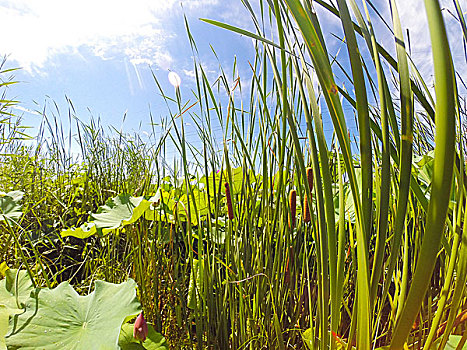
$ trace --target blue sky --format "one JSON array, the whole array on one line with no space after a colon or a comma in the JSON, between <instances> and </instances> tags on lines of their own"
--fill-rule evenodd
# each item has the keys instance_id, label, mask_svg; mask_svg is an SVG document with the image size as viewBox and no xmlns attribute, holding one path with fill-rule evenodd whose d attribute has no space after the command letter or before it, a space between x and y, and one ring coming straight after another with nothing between
<instances>
[{"instance_id":1,"label":"blue sky","mask_svg":"<svg viewBox=\"0 0 467 350\"><path fill-rule=\"evenodd\" d=\"M194 86L192 52L186 35L183 14L187 16L192 33L197 43L200 59L213 81L218 75L220 62L229 75L235 55L241 79L247 82L251 76L248 62L253 60L254 51L252 40L198 21L200 17L213 19L251 30L252 24L248 14L240 0L184 0L182 6L180 0L68 0L0 0L0 30L3 34L0 55L9 55L7 67L22 67L16 74L17 84L11 87L8 95L21 101L17 112L22 113L27 124L36 126L42 117L30 112L52 107L55 101L65 121L67 114L66 96L72 101L79 118L85 121L92 115L101 119L104 126L111 125L120 128L125 113L124 130L149 130L149 111L156 119L168 113L151 75L150 66L166 91L173 91L166 77L170 69L181 76L183 97L191 98L189 91ZM424 9L423 0L399 0L398 4L403 27L410 30L412 57L429 84L432 80L430 42ZM467 77L460 27L447 10L453 11L452 1L442 0L457 69L462 75ZM342 48L339 54L345 61L346 49L329 33L340 33L339 24L333 16L317 8L328 42L330 53L335 54ZM377 35L382 43L390 52L394 52L394 40L380 21L375 16L372 21L378 29ZM375 3L386 20L390 20L387 0L376 0ZM463 10L467 10L467 0L460 0ZM219 62L212 52L210 45L216 50ZM259 1L251 0L254 5Z\"/></svg>"}]
</instances>

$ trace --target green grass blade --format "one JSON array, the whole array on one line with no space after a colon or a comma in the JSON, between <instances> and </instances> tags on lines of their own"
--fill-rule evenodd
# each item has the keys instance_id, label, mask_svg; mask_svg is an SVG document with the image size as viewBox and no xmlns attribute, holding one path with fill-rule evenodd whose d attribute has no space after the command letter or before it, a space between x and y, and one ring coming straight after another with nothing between
<instances>
[{"instance_id":1,"label":"green grass blade","mask_svg":"<svg viewBox=\"0 0 467 350\"><path fill-rule=\"evenodd\" d=\"M392 12L398 62L398 68L400 84L401 112L401 143L399 166L399 188L393 237L389 262L383 294L383 299L387 294L395 266L399 255L401 242L406 218L408 199L410 188L412 164L413 122L413 96L410 83L410 77L408 67L407 55L401 25L395 1L391 0L391 8Z\"/></svg>"},{"instance_id":2,"label":"green grass blade","mask_svg":"<svg viewBox=\"0 0 467 350\"><path fill-rule=\"evenodd\" d=\"M337 86L334 81L333 74L330 63L321 42L317 31L299 0L285 0L286 4L299 27L308 49L314 65L334 126L339 143L343 153L344 160L348 174L354 202L357 219L357 235L358 291L358 320L360 331L357 345L363 349L370 349L370 341L369 332L371 323L370 320L369 285L368 251L366 247L366 241L367 233L365 232L366 224L363 223L362 214L362 207L353 162L349 138L341 103L339 99L338 90Z\"/></svg>"},{"instance_id":3,"label":"green grass blade","mask_svg":"<svg viewBox=\"0 0 467 350\"><path fill-rule=\"evenodd\" d=\"M342 0L337 0L340 16L344 31L349 56L352 70L353 84L355 92L360 146L361 167L362 173L362 218L366 233L367 247L372 225L372 199L373 191L372 186L373 180L371 136L368 105L367 92L358 45L346 1Z\"/></svg>"},{"instance_id":4,"label":"green grass blade","mask_svg":"<svg viewBox=\"0 0 467 350\"><path fill-rule=\"evenodd\" d=\"M432 191L427 215L426 230L413 279L402 313L396 325L390 349L402 349L425 296L436 261L439 247L444 230L452 182L455 150L455 113L456 90L452 59L443 18L438 1L434 0L426 0L425 3L431 37L435 75L436 109L436 131L435 146L434 169L432 181Z\"/></svg>"}]
</instances>

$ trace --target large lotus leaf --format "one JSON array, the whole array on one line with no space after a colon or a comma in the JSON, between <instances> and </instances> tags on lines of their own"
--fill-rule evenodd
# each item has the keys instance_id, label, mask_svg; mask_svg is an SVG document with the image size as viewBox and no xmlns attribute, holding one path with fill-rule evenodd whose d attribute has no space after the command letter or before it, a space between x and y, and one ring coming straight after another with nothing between
<instances>
[{"instance_id":1,"label":"large lotus leaf","mask_svg":"<svg viewBox=\"0 0 467 350\"><path fill-rule=\"evenodd\" d=\"M193 259L193 264L190 276L187 304L189 308L195 309L197 306L200 307L201 298L202 294L202 288L203 284L202 283L204 272L204 260Z\"/></svg>"},{"instance_id":2,"label":"large lotus leaf","mask_svg":"<svg viewBox=\"0 0 467 350\"><path fill-rule=\"evenodd\" d=\"M0 305L0 350L5 350L7 349L5 339L6 334L8 333L9 323L9 319L10 313L6 306L2 305Z\"/></svg>"},{"instance_id":3,"label":"large lotus leaf","mask_svg":"<svg viewBox=\"0 0 467 350\"><path fill-rule=\"evenodd\" d=\"M215 174L211 173L208 177L204 176L200 179L198 183L206 185L205 186L206 189L209 184L209 194L211 197L214 196L214 190L217 194L220 191L224 195L224 187L223 183L229 180L229 176L227 170L225 170L221 172L220 171ZM232 181L230 185L230 189L232 194L238 194L242 192L242 187L244 180L244 175L248 174L249 178L248 182L250 185L254 182L259 181L252 170L246 171L241 167L231 169ZM219 183L222 181L222 184Z\"/></svg>"},{"instance_id":4,"label":"large lotus leaf","mask_svg":"<svg viewBox=\"0 0 467 350\"><path fill-rule=\"evenodd\" d=\"M169 348L167 343L164 337L160 333L156 332L151 324L148 324L148 334L144 342L139 341L133 337L133 332L134 324L125 323L122 327L121 332L119 338L119 345L122 350L144 350L142 349L150 350L168 350Z\"/></svg>"},{"instance_id":5,"label":"large lotus leaf","mask_svg":"<svg viewBox=\"0 0 467 350\"><path fill-rule=\"evenodd\" d=\"M349 183L344 183L344 194L345 198L344 205L345 216L345 220L354 224L356 219L353 197ZM336 187L335 195L333 199L335 211L335 222L339 222L339 210L340 212L339 203L339 197L338 186L336 183L335 189Z\"/></svg>"},{"instance_id":6,"label":"large lotus leaf","mask_svg":"<svg viewBox=\"0 0 467 350\"><path fill-rule=\"evenodd\" d=\"M77 228L73 228L67 229L62 231L61 234L62 237L71 236L82 239L86 238L91 236L97 232L96 224L92 222L88 223L86 223Z\"/></svg>"},{"instance_id":7,"label":"large lotus leaf","mask_svg":"<svg viewBox=\"0 0 467 350\"><path fill-rule=\"evenodd\" d=\"M253 170L248 170L241 168L243 167L239 167L232 170L232 183L230 187L232 194L238 194L242 192L242 186L245 181L247 191L249 190L252 184L257 182L258 180ZM228 174L226 170L224 173L224 179L228 179ZM284 176L284 180L287 181L287 176Z\"/></svg>"},{"instance_id":8,"label":"large lotus leaf","mask_svg":"<svg viewBox=\"0 0 467 350\"><path fill-rule=\"evenodd\" d=\"M96 214L91 214L93 221L98 229L102 229L102 233L105 234L111 232L111 231L133 223L142 216L149 207L151 203L143 197L133 197L129 195L122 194L108 200L104 206L101 206Z\"/></svg>"},{"instance_id":9,"label":"large lotus leaf","mask_svg":"<svg viewBox=\"0 0 467 350\"><path fill-rule=\"evenodd\" d=\"M176 214L177 214L179 219L183 221L187 221L188 215L188 199L189 199L191 222L192 225L197 226L198 224L198 216L204 216L208 214L207 203L208 198L206 194L198 190L194 190L193 193L195 199L195 203L194 205L192 195L188 196L184 194L180 197L176 207L174 210L177 210Z\"/></svg>"},{"instance_id":10,"label":"large lotus leaf","mask_svg":"<svg viewBox=\"0 0 467 350\"><path fill-rule=\"evenodd\" d=\"M158 208L151 207L146 210L144 214L144 218L147 220L157 221L161 221L171 223L175 223L175 219L173 215L170 211L159 208Z\"/></svg>"},{"instance_id":11,"label":"large lotus leaf","mask_svg":"<svg viewBox=\"0 0 467 350\"><path fill-rule=\"evenodd\" d=\"M7 269L5 272L5 278L0 281L0 350L6 349L5 338L8 332L9 322L10 316L22 313L26 302L30 296L31 291L34 289L30 277L26 271L20 271L12 269Z\"/></svg>"},{"instance_id":12,"label":"large lotus leaf","mask_svg":"<svg viewBox=\"0 0 467 350\"><path fill-rule=\"evenodd\" d=\"M175 223L172 210L175 205L172 195L172 191L167 191L161 188L159 188L155 195L149 199L150 205L145 212L144 216L146 220L161 221Z\"/></svg>"},{"instance_id":13,"label":"large lotus leaf","mask_svg":"<svg viewBox=\"0 0 467 350\"><path fill-rule=\"evenodd\" d=\"M429 153L415 159L414 162L414 169L418 176L418 179L422 181L426 186L430 186L433 172L434 160L434 152L429 152Z\"/></svg>"},{"instance_id":14,"label":"large lotus leaf","mask_svg":"<svg viewBox=\"0 0 467 350\"><path fill-rule=\"evenodd\" d=\"M225 243L226 233L225 228L220 226L220 225L216 227L216 226L213 225L210 232L210 239L213 243L218 244L223 244ZM205 236L206 238L207 232L207 228L204 228ZM219 218L219 222L220 220L224 221L224 219L223 218Z\"/></svg>"},{"instance_id":15,"label":"large lotus leaf","mask_svg":"<svg viewBox=\"0 0 467 350\"><path fill-rule=\"evenodd\" d=\"M449 350L456 350L462 337L461 335L449 335L448 340L444 349ZM438 348L443 338L444 337L439 337L430 348L430 349L434 350ZM467 350L467 342L462 346L461 350Z\"/></svg>"},{"instance_id":16,"label":"large lotus leaf","mask_svg":"<svg viewBox=\"0 0 467 350\"><path fill-rule=\"evenodd\" d=\"M121 284L113 284L96 280L94 292L86 296L81 296L65 281L53 289L42 289L31 296L27 303L27 312L14 317L16 322L12 322L12 333L6 337L6 342L9 349L17 349L28 350L39 349L46 350L59 349L90 350L119 349L118 342L120 332L122 325L128 318L136 316L140 312L139 303L136 298L136 283L131 279Z\"/></svg>"},{"instance_id":17,"label":"large lotus leaf","mask_svg":"<svg viewBox=\"0 0 467 350\"><path fill-rule=\"evenodd\" d=\"M207 215L209 213L208 206L209 198L206 192L198 190L199 189L193 189L193 195L195 202L198 215L203 216ZM190 195L190 199L192 198Z\"/></svg>"},{"instance_id":18,"label":"large lotus leaf","mask_svg":"<svg viewBox=\"0 0 467 350\"><path fill-rule=\"evenodd\" d=\"M21 210L21 206L19 203L23 196L23 192L19 191L12 191L7 193L0 192L0 221L12 220L16 220L20 218L22 214Z\"/></svg>"},{"instance_id":19,"label":"large lotus leaf","mask_svg":"<svg viewBox=\"0 0 467 350\"><path fill-rule=\"evenodd\" d=\"M91 214L92 222L86 223L78 228L67 229L61 232L62 237L69 236L73 236L79 238L86 238L97 232L101 232L102 234L106 234L112 231L133 223L141 217L151 204L151 202L142 197L134 197L124 194L122 194L107 200L106 204L100 207L96 213Z\"/></svg>"},{"instance_id":20,"label":"large lotus leaf","mask_svg":"<svg viewBox=\"0 0 467 350\"><path fill-rule=\"evenodd\" d=\"M24 307L26 302L30 296L31 292L34 288L31 280L27 272L22 270L19 271L15 269L8 269L5 273L5 278L0 281L0 305L3 305L9 309L14 310L20 309Z\"/></svg>"},{"instance_id":21,"label":"large lotus leaf","mask_svg":"<svg viewBox=\"0 0 467 350\"><path fill-rule=\"evenodd\" d=\"M309 329L306 329L302 334L302 339L305 345L308 350L313 350L314 348L314 340L313 331L310 327Z\"/></svg>"},{"instance_id":22,"label":"large lotus leaf","mask_svg":"<svg viewBox=\"0 0 467 350\"><path fill-rule=\"evenodd\" d=\"M88 183L89 179L86 173L80 173L79 176L74 177L72 180L72 184L75 185L84 185L87 181Z\"/></svg>"},{"instance_id":23,"label":"large lotus leaf","mask_svg":"<svg viewBox=\"0 0 467 350\"><path fill-rule=\"evenodd\" d=\"M350 185L347 183L344 184L345 198L345 220L352 223L356 223L356 217L355 206L353 196ZM362 185L361 187L362 179L362 172L360 168L356 167L354 169L356 177L359 196L361 197L362 193L361 194ZM335 196L333 200L334 200L335 212L335 221L338 222L339 218L339 195L337 191ZM375 200L377 192L373 191L373 200ZM336 184L337 189L338 185Z\"/></svg>"},{"instance_id":24,"label":"large lotus leaf","mask_svg":"<svg viewBox=\"0 0 467 350\"><path fill-rule=\"evenodd\" d=\"M214 193L218 193L220 188L221 192L222 191L224 187L220 184L221 178L225 181L225 177L219 172L219 173L209 175L208 177L204 176L199 179L198 184L199 185L203 184L202 185L204 190L209 190L209 196L214 197Z\"/></svg>"},{"instance_id":25,"label":"large lotus leaf","mask_svg":"<svg viewBox=\"0 0 467 350\"><path fill-rule=\"evenodd\" d=\"M150 198L151 205L147 209L144 214L146 220L161 221L173 223L176 217L182 221L187 221L188 203L188 198L190 203L191 219L192 225L198 225L198 216L204 216L208 214L208 204L209 198L206 192L201 191L196 188L192 188L193 196L184 194L178 197L173 189L169 192L162 189L158 190L155 196Z\"/></svg>"}]
</instances>

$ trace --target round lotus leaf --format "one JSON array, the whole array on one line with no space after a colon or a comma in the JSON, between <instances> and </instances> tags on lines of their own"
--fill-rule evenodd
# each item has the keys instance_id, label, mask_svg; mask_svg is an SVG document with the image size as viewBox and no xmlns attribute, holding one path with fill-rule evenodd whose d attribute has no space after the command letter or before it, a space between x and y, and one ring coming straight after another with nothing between
<instances>
[{"instance_id":1,"label":"round lotus leaf","mask_svg":"<svg viewBox=\"0 0 467 350\"><path fill-rule=\"evenodd\" d=\"M54 349L95 350L119 349L118 342L120 332L122 325L128 318L136 316L140 311L140 306L136 296L136 283L131 279L121 284L113 284L101 281L96 281L94 291L86 296L81 296L65 281L53 289L39 289L33 293L26 303L26 313L16 316L10 321L11 332L6 338L7 349L15 349L30 350L35 349L50 350Z\"/></svg>"}]
</instances>

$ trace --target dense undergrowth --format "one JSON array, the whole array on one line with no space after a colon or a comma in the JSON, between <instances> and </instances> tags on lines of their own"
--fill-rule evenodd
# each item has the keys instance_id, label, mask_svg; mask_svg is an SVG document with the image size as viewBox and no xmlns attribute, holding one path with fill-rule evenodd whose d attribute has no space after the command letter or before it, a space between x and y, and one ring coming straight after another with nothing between
<instances>
[{"instance_id":1,"label":"dense undergrowth","mask_svg":"<svg viewBox=\"0 0 467 350\"><path fill-rule=\"evenodd\" d=\"M80 122L70 102L69 129L65 130L59 117L45 113L38 135L30 141L19 117L12 114L13 101L1 98L0 251L1 272L7 274L5 265L27 271L33 283L52 295L60 283L68 282L82 295L107 287L96 280L120 284L134 278L145 318L166 338L170 348L254 349L293 348L327 349L414 348L461 348L467 339L466 320L467 239L464 226L467 221L465 159L465 102L456 92L456 78L438 1L425 1L432 36L435 71L435 94L427 87L407 54L395 4L391 0L396 58L378 44L364 0L363 14L353 1L338 0L336 5L316 0L313 6L323 6L341 19L349 62L331 60L311 1L286 0L263 3L258 14L244 1L259 32L252 33L214 21L207 22L257 39L251 79L247 82L234 73L233 83L222 70L216 81L209 81L201 63L194 59L197 84L190 97L161 91L169 110L163 129L146 136L105 130L98 121ZM342 103L353 105L357 117L358 141L351 144ZM195 124L201 146L194 146L186 139L185 121ZM353 86L346 89L335 84L333 71L345 72ZM335 125L332 139L325 137L322 109ZM9 348L21 348L21 332L5 338ZM174 147L178 154L173 166L166 165L168 147ZM459 4L455 1L461 29L467 32ZM2 71L2 87L6 91L9 71ZM263 26L271 27L277 38L267 38ZM222 128L221 141L212 130L218 125ZM195 57L198 49L187 29ZM72 143L79 146L79 156L72 154ZM356 22L351 21L348 2ZM367 57L360 56L366 44ZM126 314L134 317L136 307Z\"/></svg>"}]
</instances>

